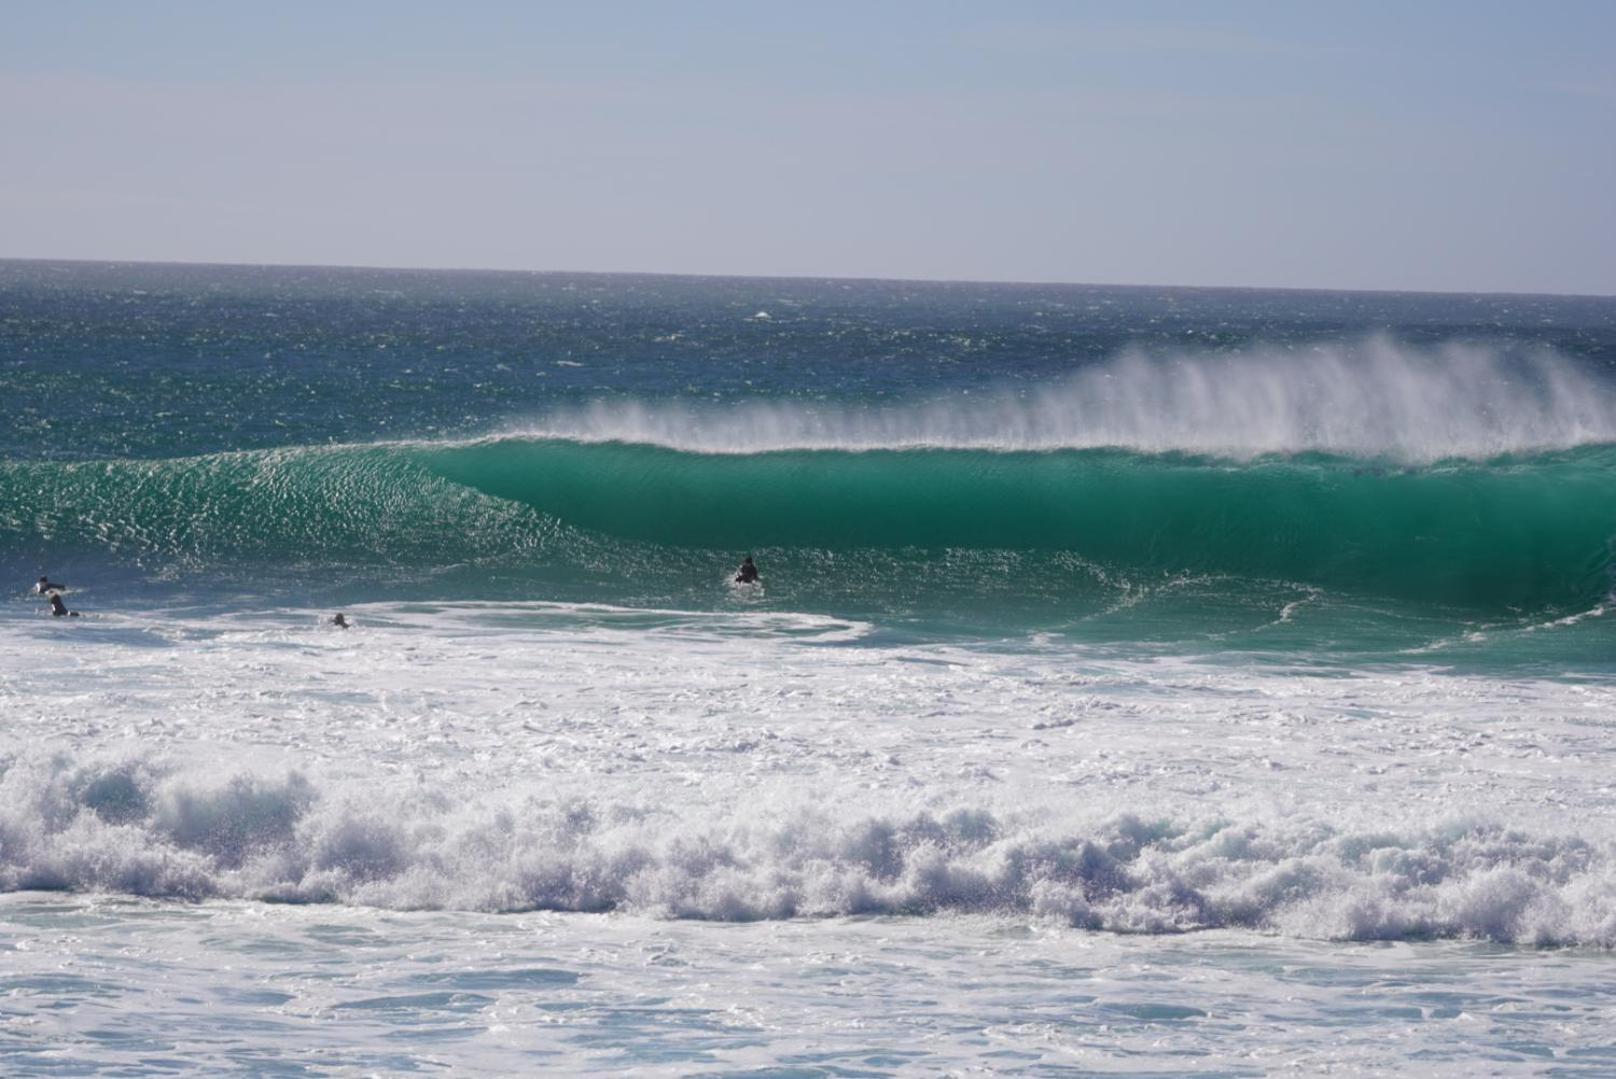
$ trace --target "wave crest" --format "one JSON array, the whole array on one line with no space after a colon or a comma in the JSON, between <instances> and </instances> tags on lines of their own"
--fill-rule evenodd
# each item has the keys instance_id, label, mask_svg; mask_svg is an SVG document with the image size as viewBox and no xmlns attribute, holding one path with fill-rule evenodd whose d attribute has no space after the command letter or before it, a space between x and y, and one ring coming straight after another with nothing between
<instances>
[{"instance_id":1,"label":"wave crest","mask_svg":"<svg viewBox=\"0 0 1616 1079\"><path fill-rule=\"evenodd\" d=\"M1423 463L1448 458L1482 458L1616 441L1616 386L1566 356L1541 350L1523 353L1503 346L1452 344L1427 350L1379 337L1352 344L1320 344L1298 349L1256 348L1229 354L1129 352L1036 390L974 394L880 407L838 404L756 402L726 407L605 401L556 412L510 433L556 439L642 443L705 453L748 453L800 449L948 448L1006 450L1118 448L1151 453L1182 452L1247 458L1265 454L1318 452Z\"/></svg>"}]
</instances>

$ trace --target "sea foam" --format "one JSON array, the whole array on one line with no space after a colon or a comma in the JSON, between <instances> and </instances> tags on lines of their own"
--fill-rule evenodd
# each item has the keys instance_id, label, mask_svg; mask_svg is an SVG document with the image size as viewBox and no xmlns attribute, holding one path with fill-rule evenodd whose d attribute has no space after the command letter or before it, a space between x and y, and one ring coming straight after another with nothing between
<instances>
[{"instance_id":1,"label":"sea foam","mask_svg":"<svg viewBox=\"0 0 1616 1079\"><path fill-rule=\"evenodd\" d=\"M1030 390L1003 389L868 408L835 403L755 402L725 406L609 401L553 412L510 433L583 440L646 443L699 452L750 453L792 449L956 448L1038 450L1113 447L1146 452L1190 452L1245 458L1265 454L1316 452L1428 462L1453 457L1480 458L1616 441L1616 387L1567 356L1541 349L1525 352L1499 345L1453 343L1426 349L1383 336L1348 344L1249 348L1232 353L1132 351Z\"/></svg>"},{"instance_id":2,"label":"sea foam","mask_svg":"<svg viewBox=\"0 0 1616 1079\"><path fill-rule=\"evenodd\" d=\"M232 897L414 909L625 911L671 918L734 921L834 915L972 913L1042 918L1092 930L1147 934L1239 927L1316 939L1474 938L1517 943L1616 946L1616 861L1608 841L1522 831L1475 819L1372 831L1337 828L1321 820L1252 821L1159 819L1146 813L1002 813L979 808L883 815L850 810L733 806L719 812L585 800L456 798L443 791L316 784L295 772L272 778L239 773L221 781L141 757L79 762L61 756L11 759L0 781L0 888L105 892L178 899Z\"/></svg>"}]
</instances>

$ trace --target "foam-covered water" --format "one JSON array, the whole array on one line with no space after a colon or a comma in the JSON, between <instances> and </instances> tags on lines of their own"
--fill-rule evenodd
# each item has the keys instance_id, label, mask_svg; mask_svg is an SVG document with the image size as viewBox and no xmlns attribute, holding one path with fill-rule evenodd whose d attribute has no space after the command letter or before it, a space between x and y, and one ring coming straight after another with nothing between
<instances>
[{"instance_id":1,"label":"foam-covered water","mask_svg":"<svg viewBox=\"0 0 1616 1079\"><path fill-rule=\"evenodd\" d=\"M0 977L11 1013L28 1017L0 1032L0 1053L11 1071L333 1071L502 1075L539 1071L650 1074L809 1074L1116 1073L1242 1075L1293 1072L1464 1074L1607 1074L1611 1066L1608 960L1578 951L1531 951L1460 942L1390 942L1353 948L1216 931L1173 937L1081 933L998 917L848 919L713 925L625 916L395 914L349 907L280 907L223 902L188 907L114 899L92 902L37 895L0 897L0 915L15 950Z\"/></svg>"},{"instance_id":2,"label":"foam-covered water","mask_svg":"<svg viewBox=\"0 0 1616 1079\"><path fill-rule=\"evenodd\" d=\"M1609 301L1278 294L0 264L0 382L19 406L0 466L0 565L18 585L0 611L0 1054L9 1073L293 1070L865 1074L987 1071L1254 1074L1276 1070L1606 1072L1616 906L1611 583L1614 312ZM23 588L42 571L66 583L79 619L51 619ZM731 588L732 564L750 550L764 569L761 588Z\"/></svg>"},{"instance_id":3,"label":"foam-covered water","mask_svg":"<svg viewBox=\"0 0 1616 1079\"><path fill-rule=\"evenodd\" d=\"M874 1069L1048 1066L1189 1051L1235 1072L1287 1060L1383 1066L1412 1052L1458 1069L1484 1037L1499 1062L1600 1066L1608 951L1616 937L1608 806L1613 687L1603 683L1458 675L1418 665L1355 675L1078 655L1067 649L858 644L868 627L822 618L498 604L361 606L347 633L318 624L317 612L98 620L78 627L12 616L0 667L13 744L0 783L0 884L20 894L3 908L12 945L95 973L66 977L23 954L7 970L27 1014L96 1068L158 1057L214 1067L285 1058L270 1047L290 1037L309 1060L400 1071L437 1058L492 1072L551 1059L598 1067L733 1068L796 1060L875 1062ZM223 1046L206 1035L217 1007L237 1031ZM120 1006L157 1015L119 1039ZM64 1003L94 1020L77 1026L50 1009ZM343 1036L316 1032L333 1017L354 1023ZM397 1033L434 1048L390 1048ZM1278 1012L1274 993L1308 1001ZM87 898L40 900L34 889Z\"/></svg>"},{"instance_id":4,"label":"foam-covered water","mask_svg":"<svg viewBox=\"0 0 1616 1079\"><path fill-rule=\"evenodd\" d=\"M1243 927L1318 939L1473 937L1523 943L1616 944L1609 837L1566 825L1564 810L1599 803L1608 688L1459 678L1416 667L1388 676L1317 678L1298 672L1238 673L1196 663L1079 659L1056 648L1004 655L953 646L844 647L856 624L759 616L675 619L647 626L640 611L462 606L358 609L362 629L342 634L305 615L108 627L97 677L79 680L69 709L45 673L11 679L16 727L53 752L17 752L0 781L0 886L353 904L400 909L615 911L729 921L881 913L1003 913L1116 932ZM8 660L27 672L60 631L56 624L23 631ZM228 747L266 744L232 767Z\"/></svg>"}]
</instances>

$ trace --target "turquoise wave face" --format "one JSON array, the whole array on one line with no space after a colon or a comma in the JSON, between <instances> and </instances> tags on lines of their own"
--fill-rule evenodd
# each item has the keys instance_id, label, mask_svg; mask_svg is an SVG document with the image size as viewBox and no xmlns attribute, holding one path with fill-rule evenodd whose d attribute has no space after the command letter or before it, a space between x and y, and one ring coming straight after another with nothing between
<instances>
[{"instance_id":1,"label":"turquoise wave face","mask_svg":"<svg viewBox=\"0 0 1616 1079\"><path fill-rule=\"evenodd\" d=\"M714 548L991 550L1068 553L1109 572L1204 573L1293 581L1367 595L1480 606L1550 607L1588 602L1604 593L1611 536L1616 536L1616 449L1601 447L1536 457L1401 467L1317 455L1264 458L1247 462L1105 450L1001 453L976 450L804 451L707 456L648 446L505 440L419 453L426 470L471 489L546 512L572 525L644 543Z\"/></svg>"},{"instance_id":2,"label":"turquoise wave face","mask_svg":"<svg viewBox=\"0 0 1616 1079\"><path fill-rule=\"evenodd\" d=\"M462 444L389 444L234 453L165 461L13 462L0 466L0 542L16 562L77 555L151 567L339 567L418 581L470 564L523 599L548 586L575 600L694 602L741 553L760 553L774 598L810 609L875 612L1003 604L1084 612L1165 581L1197 581L1233 595L1256 588L1323 589L1330 594L1481 611L1570 612L1600 602L1609 590L1610 544L1616 532L1616 446L1411 466L1316 454L1259 457L1248 461L1115 450L992 451L975 449L827 450L715 454L611 442L502 438Z\"/></svg>"}]
</instances>

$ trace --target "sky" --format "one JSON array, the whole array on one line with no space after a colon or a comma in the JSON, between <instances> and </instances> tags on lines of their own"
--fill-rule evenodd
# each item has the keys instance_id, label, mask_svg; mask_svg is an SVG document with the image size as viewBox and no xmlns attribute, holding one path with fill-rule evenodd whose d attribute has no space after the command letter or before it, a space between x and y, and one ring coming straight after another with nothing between
<instances>
[{"instance_id":1,"label":"sky","mask_svg":"<svg viewBox=\"0 0 1616 1079\"><path fill-rule=\"evenodd\" d=\"M259 4L0 1L0 257L1416 290L1616 294L1616 2L1285 2L819 2L301 2Z\"/></svg>"}]
</instances>

